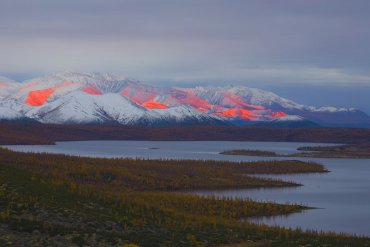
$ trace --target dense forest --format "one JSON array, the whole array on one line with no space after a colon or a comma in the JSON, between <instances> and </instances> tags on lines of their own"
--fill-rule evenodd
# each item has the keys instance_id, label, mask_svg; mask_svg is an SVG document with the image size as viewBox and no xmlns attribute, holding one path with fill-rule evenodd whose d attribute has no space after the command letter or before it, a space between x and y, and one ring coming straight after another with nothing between
<instances>
[{"instance_id":1,"label":"dense forest","mask_svg":"<svg viewBox=\"0 0 370 247\"><path fill-rule=\"evenodd\" d=\"M200 140L221 141L225 140L234 141L277 141L331 143L370 143L370 129L340 128L300 128L296 129L282 128L250 127L220 126L195 126L173 127L142 127L138 126L104 125L56 125L48 124L28 123L0 122L0 144L52 144L57 141L98 140L184 140L188 141L193 140Z\"/></svg>"},{"instance_id":2,"label":"dense forest","mask_svg":"<svg viewBox=\"0 0 370 247\"><path fill-rule=\"evenodd\" d=\"M17 153L4 149L0 149L0 246L131 246L188 246L213 246L237 243L243 243L238 246L370 246L370 239L330 233L308 232L251 224L244 220L252 216L289 214L309 209L303 206L256 202L230 198L200 197L183 192L190 189L210 188L285 186L298 186L289 182L255 178L247 174L270 173L326 172L325 168L319 164L296 161L243 162L237 163L218 161L193 161L85 158L62 155Z\"/></svg>"}]
</instances>

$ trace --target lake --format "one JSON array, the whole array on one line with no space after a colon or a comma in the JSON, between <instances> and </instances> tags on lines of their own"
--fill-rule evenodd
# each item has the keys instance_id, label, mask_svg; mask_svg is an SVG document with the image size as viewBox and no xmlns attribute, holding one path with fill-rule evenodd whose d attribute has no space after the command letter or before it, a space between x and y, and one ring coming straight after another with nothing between
<instances>
[{"instance_id":1,"label":"lake","mask_svg":"<svg viewBox=\"0 0 370 247\"><path fill-rule=\"evenodd\" d=\"M323 164L332 172L323 174L283 175L271 175L263 177L279 178L297 182L305 185L294 188L254 189L241 189L210 191L196 191L194 194L223 196L243 198L249 198L260 201L273 201L281 203L297 203L318 208L286 216L270 217L251 219L253 222L297 228L341 232L370 236L370 159L334 159L312 158L290 158L295 159L315 161ZM206 159L240 161L246 161L276 159L289 159L282 157L276 157L272 158L220 155L220 151L235 149L254 149L272 151L282 154L288 154L296 152L296 148L302 146L315 146L324 144L305 143L264 142L183 141L85 141L81 142L59 142L55 145L39 145L5 146L15 151L61 153L73 155L97 157L123 157L156 159L160 158L171 159Z\"/></svg>"}]
</instances>

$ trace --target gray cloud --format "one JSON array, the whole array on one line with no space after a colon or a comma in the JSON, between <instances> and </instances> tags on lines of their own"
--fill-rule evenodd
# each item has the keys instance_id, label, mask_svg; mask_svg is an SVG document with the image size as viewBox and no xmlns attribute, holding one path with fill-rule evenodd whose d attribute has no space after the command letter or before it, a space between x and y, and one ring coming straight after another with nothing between
<instances>
[{"instance_id":1,"label":"gray cloud","mask_svg":"<svg viewBox=\"0 0 370 247\"><path fill-rule=\"evenodd\" d=\"M197 81L220 83L221 81L248 82L254 81L266 83L337 84L343 85L370 84L369 76L370 50L367 46L370 42L370 2L366 0L346 1L314 0L308 1L286 0L279 1L271 0L189 0L185 1L177 0L67 0L61 1L39 0L0 0L0 73L43 73L67 68L91 71L108 71L150 81L192 82Z\"/></svg>"}]
</instances>

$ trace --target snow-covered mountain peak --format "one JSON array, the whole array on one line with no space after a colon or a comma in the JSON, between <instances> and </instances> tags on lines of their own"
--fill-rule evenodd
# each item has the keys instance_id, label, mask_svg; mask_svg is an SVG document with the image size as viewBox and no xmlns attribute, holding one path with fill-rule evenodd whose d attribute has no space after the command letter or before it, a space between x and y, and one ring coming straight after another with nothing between
<instances>
[{"instance_id":1,"label":"snow-covered mountain peak","mask_svg":"<svg viewBox=\"0 0 370 247\"><path fill-rule=\"evenodd\" d=\"M57 72L25 81L21 85L18 92L12 96L13 97L27 101L31 94L37 94L37 97L45 97L44 101L51 101L75 91L84 91L93 94L118 93L122 91L123 88L127 86L125 78L106 73L93 73L79 72L67 70L68 71Z\"/></svg>"},{"instance_id":2,"label":"snow-covered mountain peak","mask_svg":"<svg viewBox=\"0 0 370 247\"><path fill-rule=\"evenodd\" d=\"M107 73L97 73L95 72L91 73L83 72L79 72L68 70L65 71L57 72L49 74L45 76L38 77L30 80L24 81L24 83L41 82L55 82L59 83L66 82L72 82L84 85L86 85L90 83L98 83L96 82L102 83L114 81L123 81L126 79L123 77L114 75Z\"/></svg>"}]
</instances>

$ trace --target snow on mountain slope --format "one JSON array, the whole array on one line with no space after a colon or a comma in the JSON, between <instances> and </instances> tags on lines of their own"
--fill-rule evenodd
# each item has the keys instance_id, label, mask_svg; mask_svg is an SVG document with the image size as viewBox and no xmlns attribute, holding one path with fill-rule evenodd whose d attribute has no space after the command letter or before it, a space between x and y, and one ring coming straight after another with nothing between
<instances>
[{"instance_id":1,"label":"snow on mountain slope","mask_svg":"<svg viewBox=\"0 0 370 247\"><path fill-rule=\"evenodd\" d=\"M29 108L25 105L13 99L0 99L0 121L5 120L14 120L21 119L25 118L25 112L27 112Z\"/></svg>"},{"instance_id":2,"label":"snow on mountain slope","mask_svg":"<svg viewBox=\"0 0 370 247\"><path fill-rule=\"evenodd\" d=\"M111 93L102 95L92 95L81 91L77 91L69 94L54 101L33 109L26 113L29 118L37 119L41 122L46 123L105 123L107 122L125 124L134 124L136 123L147 114L144 108L138 106L118 94Z\"/></svg>"},{"instance_id":3,"label":"snow on mountain slope","mask_svg":"<svg viewBox=\"0 0 370 247\"><path fill-rule=\"evenodd\" d=\"M215 116L201 112L188 105L179 105L164 109L155 109L151 111L154 112L158 115L158 119L157 121L165 122L169 124L174 123L179 124L185 122L189 123L193 122L194 123L220 123L225 120L224 119L217 116Z\"/></svg>"},{"instance_id":4,"label":"snow on mountain slope","mask_svg":"<svg viewBox=\"0 0 370 247\"><path fill-rule=\"evenodd\" d=\"M338 112L354 112L358 110L354 108L344 108L328 107L313 107L309 106L304 109L307 109L313 112L329 112L333 113Z\"/></svg>"},{"instance_id":5,"label":"snow on mountain slope","mask_svg":"<svg viewBox=\"0 0 370 247\"><path fill-rule=\"evenodd\" d=\"M15 89L19 86L19 83L15 82L15 81L5 77L0 76L0 99L7 97L13 93L14 93Z\"/></svg>"},{"instance_id":6,"label":"snow on mountain slope","mask_svg":"<svg viewBox=\"0 0 370 247\"><path fill-rule=\"evenodd\" d=\"M109 93L101 95L94 95L79 91L71 93L52 102L47 103L42 106L34 108L26 113L27 117L38 120L43 123L76 123L80 124L87 123L114 123L126 125L144 124L142 125L171 124L191 121L197 123L216 121L221 119L198 112L192 108L183 105L161 110L149 110L127 99L122 95L115 93Z\"/></svg>"},{"instance_id":7,"label":"snow on mountain slope","mask_svg":"<svg viewBox=\"0 0 370 247\"><path fill-rule=\"evenodd\" d=\"M196 87L194 90L196 95L213 103L214 104L219 104L223 105L232 106L248 103L251 108L256 107L257 105L257 109L262 106L268 108L279 110L283 109L286 110L305 110L315 112L345 112L354 111L357 109L351 108L320 107L307 106L300 104L285 98L281 97L274 93L259 89L255 88L251 88L243 86L227 86L225 87Z\"/></svg>"},{"instance_id":8,"label":"snow on mountain slope","mask_svg":"<svg viewBox=\"0 0 370 247\"><path fill-rule=\"evenodd\" d=\"M312 128L319 127L319 125L318 124L314 122L297 115L289 115L281 117L268 121L256 125L268 127L289 128Z\"/></svg>"},{"instance_id":9,"label":"snow on mountain slope","mask_svg":"<svg viewBox=\"0 0 370 247\"><path fill-rule=\"evenodd\" d=\"M17 83L5 78L0 83L0 103L1 111L10 115L16 112L41 122L50 123L96 123L143 124L149 125L192 122L197 123L218 123L228 121L268 121L290 115L299 115L306 119L325 125L337 124L342 125L370 125L370 117L358 110L351 108L317 107L299 104L270 92L258 89L241 86L178 88L150 86L137 81L109 74L63 71L28 80L22 83Z\"/></svg>"},{"instance_id":10,"label":"snow on mountain slope","mask_svg":"<svg viewBox=\"0 0 370 247\"><path fill-rule=\"evenodd\" d=\"M148 101L157 101L165 104L171 106L179 104L187 104L191 105L195 108L207 111L216 111L214 106L231 107L237 107L248 108L256 110L262 110L263 108L290 109L316 111L345 111L349 109L338 109L331 107L323 108L319 108L301 105L270 92L258 89L241 86L211 87L197 87L193 89L175 88L158 88L140 83L136 81L108 74L94 73L85 73L69 71L55 73L45 76L32 79L24 82L19 95L24 101L31 92L50 89L51 93L47 100L51 101L72 91L81 90L91 94L120 93L137 103L143 104Z\"/></svg>"},{"instance_id":11,"label":"snow on mountain slope","mask_svg":"<svg viewBox=\"0 0 370 247\"><path fill-rule=\"evenodd\" d=\"M50 84L50 85L54 84L54 85L68 81L73 82L77 84L83 85L87 85L95 83L103 84L107 85L111 82L123 81L126 78L117 76L107 73L89 73L66 70L66 71L57 72L43 76L24 81L23 83L27 84L31 83L46 82Z\"/></svg>"},{"instance_id":12,"label":"snow on mountain slope","mask_svg":"<svg viewBox=\"0 0 370 247\"><path fill-rule=\"evenodd\" d=\"M286 116L278 117L269 121L267 121L257 122L252 125L256 126L259 126L273 128L315 128L320 127L320 125L314 122L297 115L288 115Z\"/></svg>"},{"instance_id":13,"label":"snow on mountain slope","mask_svg":"<svg viewBox=\"0 0 370 247\"><path fill-rule=\"evenodd\" d=\"M302 109L304 106L287 99L279 96L274 93L254 88L250 88L238 86L239 87L229 87L228 91L237 95L244 99L244 100L249 102L252 104L261 105L267 107L272 107L276 105L278 105L285 109L292 109L290 108L298 109Z\"/></svg>"},{"instance_id":14,"label":"snow on mountain slope","mask_svg":"<svg viewBox=\"0 0 370 247\"><path fill-rule=\"evenodd\" d=\"M126 83L123 78L109 74L75 72L71 71L63 71L32 79L23 82L18 93L14 96L25 101L31 93L47 94L48 97L45 97L44 101L52 101L71 92L79 90L85 91L89 93L94 92L91 94L98 94L118 92L122 90Z\"/></svg>"},{"instance_id":15,"label":"snow on mountain slope","mask_svg":"<svg viewBox=\"0 0 370 247\"><path fill-rule=\"evenodd\" d=\"M273 120L271 121L279 122L294 121L298 122L300 121L304 121L306 120L302 117L297 115L289 115L281 117L280 117Z\"/></svg>"},{"instance_id":16,"label":"snow on mountain slope","mask_svg":"<svg viewBox=\"0 0 370 247\"><path fill-rule=\"evenodd\" d=\"M218 105L230 106L234 106L244 104L252 108L261 109L261 106L268 108L277 105L281 106L281 108L288 109L294 108L295 109L301 109L305 106L296 103L287 99L281 97L271 92L266 91L254 88L250 88L242 86L226 86L224 87L197 87L194 89L197 96L207 100L212 103Z\"/></svg>"},{"instance_id":17,"label":"snow on mountain slope","mask_svg":"<svg viewBox=\"0 0 370 247\"><path fill-rule=\"evenodd\" d=\"M27 112L31 109L31 107L23 103L11 98L8 98L0 100L0 107L7 108L20 113L24 115Z\"/></svg>"},{"instance_id":18,"label":"snow on mountain slope","mask_svg":"<svg viewBox=\"0 0 370 247\"><path fill-rule=\"evenodd\" d=\"M307 119L321 124L325 126L350 126L363 127L370 126L370 117L362 111L352 108L319 107L309 106L299 104L270 92L258 89L241 86L227 86L225 87L197 87L193 89L197 96L220 107L221 106L229 108L221 114L225 116L243 119L243 116L250 121L254 121L263 120L268 121L277 117L288 115L299 115ZM258 110L260 106L263 110ZM240 114L233 114L235 112Z\"/></svg>"},{"instance_id":19,"label":"snow on mountain slope","mask_svg":"<svg viewBox=\"0 0 370 247\"><path fill-rule=\"evenodd\" d=\"M11 120L20 119L24 117L24 115L20 112L8 107L0 105L0 121L3 120Z\"/></svg>"}]
</instances>

